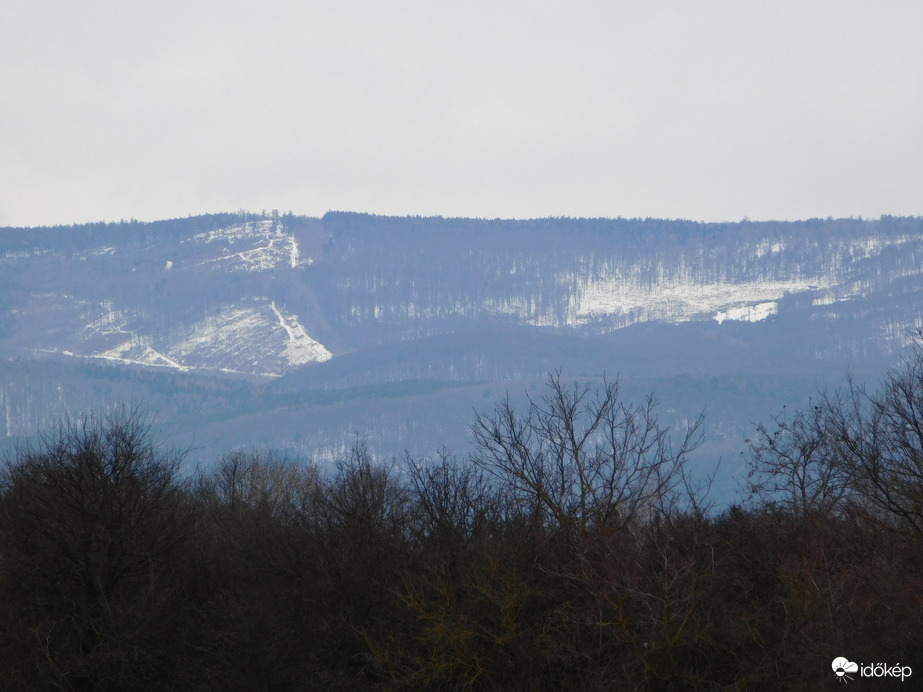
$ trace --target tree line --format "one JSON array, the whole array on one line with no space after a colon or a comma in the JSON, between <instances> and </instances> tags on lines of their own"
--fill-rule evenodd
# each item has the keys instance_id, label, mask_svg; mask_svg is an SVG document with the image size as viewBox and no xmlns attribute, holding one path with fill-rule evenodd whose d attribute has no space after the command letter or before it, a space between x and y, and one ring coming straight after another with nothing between
<instances>
[{"instance_id":1,"label":"tree line","mask_svg":"<svg viewBox=\"0 0 923 692\"><path fill-rule=\"evenodd\" d=\"M622 400L617 381L591 387L550 375L544 394L519 411L506 400L473 418L474 453L461 461L444 449L432 458L375 462L361 440L329 470L270 451L234 451L193 475L181 474L182 456L159 444L139 409L68 419L4 461L0 475L0 678L9 689L255 689L468 689L472 690L619 689L831 689L838 680L829 665L835 657L923 666L923 350L921 345L871 393L852 382L758 428L749 442L747 500L719 510L708 501L708 479L693 479L685 463L700 439L701 419L678 432L661 425L652 396L639 404Z\"/></svg>"}]
</instances>

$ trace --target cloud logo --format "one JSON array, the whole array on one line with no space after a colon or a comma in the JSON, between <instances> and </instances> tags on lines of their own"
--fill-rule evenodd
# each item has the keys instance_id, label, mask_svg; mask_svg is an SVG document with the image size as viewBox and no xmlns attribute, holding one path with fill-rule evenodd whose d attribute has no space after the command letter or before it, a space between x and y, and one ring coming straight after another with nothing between
<instances>
[{"instance_id":1,"label":"cloud logo","mask_svg":"<svg viewBox=\"0 0 923 692\"><path fill-rule=\"evenodd\" d=\"M859 667L855 662L851 662L844 657L836 657L832 663L832 668L836 675L839 681L845 682L852 679L847 673L858 673Z\"/></svg>"}]
</instances>

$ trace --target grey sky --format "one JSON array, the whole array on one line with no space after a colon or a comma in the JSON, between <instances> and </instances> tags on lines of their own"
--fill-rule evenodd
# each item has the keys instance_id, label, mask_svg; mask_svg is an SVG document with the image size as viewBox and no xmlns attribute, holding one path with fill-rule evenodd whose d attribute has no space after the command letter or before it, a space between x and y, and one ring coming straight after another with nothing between
<instances>
[{"instance_id":1,"label":"grey sky","mask_svg":"<svg viewBox=\"0 0 923 692\"><path fill-rule=\"evenodd\" d=\"M31 225L134 218L150 220L205 212L272 209L318 216L331 209L380 213L523 218L541 216L644 216L720 220L923 214L923 2L878 0L557 2L444 2L164 0L159 2L3 0L0 10L0 225Z\"/></svg>"}]
</instances>

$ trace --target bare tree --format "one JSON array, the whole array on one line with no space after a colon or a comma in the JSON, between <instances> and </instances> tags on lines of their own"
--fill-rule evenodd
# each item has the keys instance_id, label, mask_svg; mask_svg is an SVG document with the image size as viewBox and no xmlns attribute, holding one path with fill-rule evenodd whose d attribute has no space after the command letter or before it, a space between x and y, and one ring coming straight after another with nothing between
<instances>
[{"instance_id":1,"label":"bare tree","mask_svg":"<svg viewBox=\"0 0 923 692\"><path fill-rule=\"evenodd\" d=\"M549 375L546 394L538 401L530 399L524 415L515 411L508 398L491 413L477 413L472 429L478 448L471 461L507 487L512 497L541 522L549 519L558 526L585 531L588 527L623 526L651 511L678 486L686 457L700 442L701 415L686 429L678 446L674 450L668 428L657 422L655 398L649 396L640 406L620 401L618 383L604 379L600 387L576 383L565 385L559 372Z\"/></svg>"},{"instance_id":2,"label":"bare tree","mask_svg":"<svg viewBox=\"0 0 923 692\"><path fill-rule=\"evenodd\" d=\"M419 460L406 456L404 464L412 496L420 516L420 532L431 547L454 548L468 544L489 516L500 511L483 472L469 464L462 463L450 454L447 449L441 449L435 460Z\"/></svg>"},{"instance_id":3,"label":"bare tree","mask_svg":"<svg viewBox=\"0 0 923 692\"><path fill-rule=\"evenodd\" d=\"M853 470L852 485L864 505L878 516L895 520L901 525L923 533L923 337L917 335L912 345L912 349L899 366L890 370L876 394L868 395L865 390L850 383L848 396L837 410L835 437L838 452Z\"/></svg>"},{"instance_id":4,"label":"bare tree","mask_svg":"<svg viewBox=\"0 0 923 692\"><path fill-rule=\"evenodd\" d=\"M258 512L279 520L288 520L305 512L318 497L320 489L319 475L315 466L289 458L284 454L271 450L236 450L222 456L214 467L199 475L197 491L214 514L229 512L236 515L242 512Z\"/></svg>"},{"instance_id":5,"label":"bare tree","mask_svg":"<svg viewBox=\"0 0 923 692\"><path fill-rule=\"evenodd\" d=\"M887 374L878 390L871 393L848 377L846 387L831 394L824 393L806 409L797 411L789 418L775 418L776 430L770 433L764 426L758 426L756 438L750 443L750 478L754 480L751 489L762 501L801 515L813 512L830 513L847 508L860 509L870 517L923 532L923 340L918 336L913 343L911 352Z\"/></svg>"},{"instance_id":6,"label":"bare tree","mask_svg":"<svg viewBox=\"0 0 923 692\"><path fill-rule=\"evenodd\" d=\"M326 487L325 498L325 510L330 527L341 531L356 543L374 543L382 540L403 538L410 519L411 505L409 492L397 473L395 463L375 463L365 441L357 441L351 448L348 456L336 460L336 474Z\"/></svg>"},{"instance_id":7,"label":"bare tree","mask_svg":"<svg viewBox=\"0 0 923 692\"><path fill-rule=\"evenodd\" d=\"M852 470L837 451L833 435L844 400L838 395L823 394L817 402L812 399L808 408L799 410L792 414L785 412L773 418L774 431L762 424L758 425L754 437L747 441L750 447L749 469L750 491L762 505L776 507L803 517L813 513L829 514L841 508L848 496Z\"/></svg>"},{"instance_id":8,"label":"bare tree","mask_svg":"<svg viewBox=\"0 0 923 692\"><path fill-rule=\"evenodd\" d=\"M15 602L24 634L33 637L30 666L41 678L33 682L44 686L112 688L129 687L146 675L155 676L153 660L146 660L145 642L150 642L156 632L170 631L157 607L165 601L165 583L180 546L191 530L184 492L177 479L181 456L162 448L152 436L142 411L134 409L64 421L34 447L20 450L3 468L0 486L0 547L4 572L0 585L7 603Z\"/></svg>"}]
</instances>

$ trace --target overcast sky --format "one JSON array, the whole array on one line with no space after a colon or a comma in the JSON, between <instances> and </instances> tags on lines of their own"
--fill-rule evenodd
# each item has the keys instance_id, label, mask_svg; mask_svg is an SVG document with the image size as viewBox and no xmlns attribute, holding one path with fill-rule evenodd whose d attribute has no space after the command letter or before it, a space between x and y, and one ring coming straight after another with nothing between
<instances>
[{"instance_id":1,"label":"overcast sky","mask_svg":"<svg viewBox=\"0 0 923 692\"><path fill-rule=\"evenodd\" d=\"M923 214L923 3L919 0L612 1L447 2L163 0L143 3L130 0L3 0L0 4L0 225L32 225L127 219L154 220L208 212L273 209L317 216L329 210L475 217L632 216L724 220Z\"/></svg>"}]
</instances>

